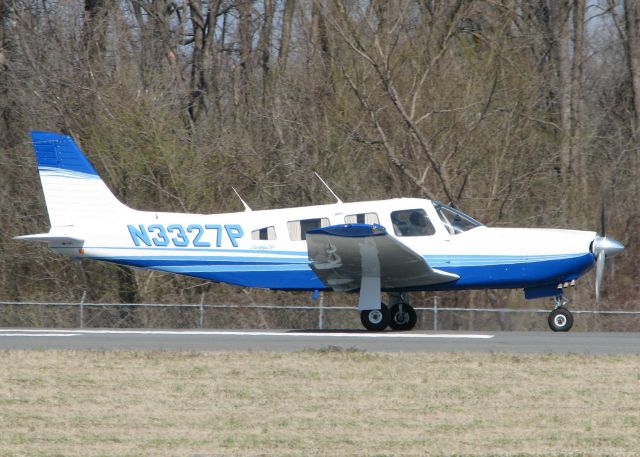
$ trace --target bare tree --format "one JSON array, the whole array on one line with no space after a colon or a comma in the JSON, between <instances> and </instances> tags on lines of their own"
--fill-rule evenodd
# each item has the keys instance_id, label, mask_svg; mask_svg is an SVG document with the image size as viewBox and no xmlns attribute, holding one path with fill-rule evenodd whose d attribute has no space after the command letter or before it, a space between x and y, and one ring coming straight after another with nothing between
<instances>
[{"instance_id":1,"label":"bare tree","mask_svg":"<svg viewBox=\"0 0 640 457\"><path fill-rule=\"evenodd\" d=\"M240 96L243 106L247 106L249 98L250 82L253 71L252 59L253 51L253 0L239 0L238 5L239 14L238 25L239 44L240 50L239 75L239 86Z\"/></svg>"},{"instance_id":2,"label":"bare tree","mask_svg":"<svg viewBox=\"0 0 640 457\"><path fill-rule=\"evenodd\" d=\"M634 160L636 167L635 173L638 174L637 168L640 163L640 13L637 1L631 0L624 0L625 22L625 48L627 55L627 61L631 82L634 118L634 122L632 130L634 135L635 149Z\"/></svg>"},{"instance_id":3,"label":"bare tree","mask_svg":"<svg viewBox=\"0 0 640 457\"><path fill-rule=\"evenodd\" d=\"M549 1L549 20L551 47L551 52L554 60L557 79L555 87L559 117L559 141L561 173L563 179L570 175L572 162L571 139L571 58L569 53L570 37L570 27L571 5L569 0Z\"/></svg>"},{"instance_id":4,"label":"bare tree","mask_svg":"<svg viewBox=\"0 0 640 457\"><path fill-rule=\"evenodd\" d=\"M206 112L208 108L207 104L210 81L215 81L215 76L210 75L215 59L211 54L216 51L215 46L215 29L217 16L222 0L211 1L205 8L201 0L189 0L189 9L192 32L192 41L188 40L192 45L191 64L190 91L188 105L189 118L192 123L197 122L202 112Z\"/></svg>"},{"instance_id":5,"label":"bare tree","mask_svg":"<svg viewBox=\"0 0 640 457\"><path fill-rule=\"evenodd\" d=\"M293 17L297 0L284 0L285 3L282 22L282 27L278 59L278 64L280 72L284 72L286 68L291 36L293 21Z\"/></svg>"},{"instance_id":6,"label":"bare tree","mask_svg":"<svg viewBox=\"0 0 640 457\"><path fill-rule=\"evenodd\" d=\"M260 61L260 66L262 70L262 104L265 105L270 94L271 76L271 49L273 29L274 13L275 5L273 0L263 0L264 13L258 47L258 53Z\"/></svg>"},{"instance_id":7,"label":"bare tree","mask_svg":"<svg viewBox=\"0 0 640 457\"><path fill-rule=\"evenodd\" d=\"M85 45L87 49L88 59L91 65L99 65L103 63L106 46L106 36L108 25L108 7L104 0L85 0L84 4L85 16L84 29L85 41Z\"/></svg>"},{"instance_id":8,"label":"bare tree","mask_svg":"<svg viewBox=\"0 0 640 457\"><path fill-rule=\"evenodd\" d=\"M571 127L571 156L575 161L578 166L573 168L578 172L579 179L581 184L580 189L584 193L587 188L587 174L586 153L582 149L582 145L581 138L583 134L582 127L582 86L584 63L584 34L585 12L585 0L574 0L573 13L573 50L571 76L571 119L570 123Z\"/></svg>"},{"instance_id":9,"label":"bare tree","mask_svg":"<svg viewBox=\"0 0 640 457\"><path fill-rule=\"evenodd\" d=\"M400 42L416 46L422 46L426 43L419 39L415 41L402 35L407 31L405 22L410 18L407 5L392 9L378 8L377 13L389 17L378 23L391 31L383 43L384 30L381 34L375 33L376 26L367 12L349 11L342 2L335 2L336 13L331 21L332 26L348 47L372 70L378 85L383 89L383 96L393 109L412 140L412 147L416 147L427 162L427 166L421 170L417 170L400 153L390 140L389 133L381 116L385 113L379 104L372 102L373 96L361 85L349 76L347 69L343 68L347 81L374 125L378 134L378 141L384 148L392 164L406 176L425 195L429 196L433 193L425 181L423 173L431 172L436 176L441 189L448 200L455 203L457 196L447 165L452 153L441 155L435 149L431 138L427 135L421 125L424 120L434 115L434 111L418 111L418 101L424 93L428 78L448 48L450 40L458 24L450 20L445 38L430 61L423 63L411 86L411 90L405 94L401 94L398 85L397 69L392 64ZM355 20L364 23L364 29ZM361 30L367 30L368 37Z\"/></svg>"}]
</instances>

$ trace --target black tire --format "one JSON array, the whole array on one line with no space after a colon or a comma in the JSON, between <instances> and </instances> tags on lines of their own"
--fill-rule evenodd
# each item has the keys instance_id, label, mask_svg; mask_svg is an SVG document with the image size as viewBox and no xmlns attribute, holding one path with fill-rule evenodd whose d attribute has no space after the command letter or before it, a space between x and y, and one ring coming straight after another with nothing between
<instances>
[{"instance_id":1,"label":"black tire","mask_svg":"<svg viewBox=\"0 0 640 457\"><path fill-rule=\"evenodd\" d=\"M552 331L557 332L568 332L572 328L573 324L573 317L571 312L567 309L563 307L554 309L549 315L548 320L549 327Z\"/></svg>"},{"instance_id":2,"label":"black tire","mask_svg":"<svg viewBox=\"0 0 640 457\"><path fill-rule=\"evenodd\" d=\"M389 325L393 330L406 331L413 329L415 327L417 320L417 315L413 307L407 304L402 304L402 311L400 308L400 304L396 304L390 308L390 320Z\"/></svg>"},{"instance_id":3,"label":"black tire","mask_svg":"<svg viewBox=\"0 0 640 457\"><path fill-rule=\"evenodd\" d=\"M387 306L382 302L380 310L365 310L361 312L361 320L362 324L367 330L372 331L382 331L388 326L389 320L389 310Z\"/></svg>"}]
</instances>

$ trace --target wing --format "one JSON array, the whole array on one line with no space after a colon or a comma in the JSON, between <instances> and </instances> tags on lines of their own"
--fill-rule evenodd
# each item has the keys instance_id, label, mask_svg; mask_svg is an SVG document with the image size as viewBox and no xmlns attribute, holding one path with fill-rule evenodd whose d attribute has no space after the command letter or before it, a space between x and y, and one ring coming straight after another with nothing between
<instances>
[{"instance_id":1,"label":"wing","mask_svg":"<svg viewBox=\"0 0 640 457\"><path fill-rule=\"evenodd\" d=\"M361 287L362 278L380 278L380 287L384 289L407 288L449 282L459 279L458 275L431 268L423 257L387 233L384 226L363 224L345 224L310 230L306 236L310 266L326 286L335 290L346 291L355 290Z\"/></svg>"}]
</instances>

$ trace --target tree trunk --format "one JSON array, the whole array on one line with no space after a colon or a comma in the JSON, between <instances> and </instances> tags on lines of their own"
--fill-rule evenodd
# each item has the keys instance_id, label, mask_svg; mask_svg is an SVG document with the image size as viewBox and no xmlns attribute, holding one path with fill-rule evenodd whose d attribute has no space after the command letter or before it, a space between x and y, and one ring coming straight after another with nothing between
<instances>
[{"instance_id":1,"label":"tree trunk","mask_svg":"<svg viewBox=\"0 0 640 457\"><path fill-rule=\"evenodd\" d=\"M173 71L176 80L182 79L179 57L172 39L171 24L171 16L175 11L175 5L167 0L130 0L136 21L140 32L139 43L141 55L140 64L143 75L151 70L159 71L163 69L165 62L169 63Z\"/></svg>"},{"instance_id":2,"label":"tree trunk","mask_svg":"<svg viewBox=\"0 0 640 457\"><path fill-rule=\"evenodd\" d=\"M264 0L264 18L260 37L259 48L260 64L262 71L262 104L265 105L270 93L271 82L270 67L271 46L274 14L274 0Z\"/></svg>"},{"instance_id":3,"label":"tree trunk","mask_svg":"<svg viewBox=\"0 0 640 457\"><path fill-rule=\"evenodd\" d=\"M12 66L14 44L12 27L10 17L11 9L6 2L0 0L0 147L8 148L22 141L22 130L13 125L17 120L20 109L14 97L14 88L9 76L9 72Z\"/></svg>"},{"instance_id":4,"label":"tree trunk","mask_svg":"<svg viewBox=\"0 0 640 457\"><path fill-rule=\"evenodd\" d=\"M240 98L244 107L248 104L249 96L249 85L252 69L251 61L252 51L252 6L253 0L240 0L238 6L240 15L238 27L239 29L240 51L240 77Z\"/></svg>"},{"instance_id":5,"label":"tree trunk","mask_svg":"<svg viewBox=\"0 0 640 457\"><path fill-rule=\"evenodd\" d=\"M188 109L189 117L192 123L196 123L201 113L207 111L207 107L208 79L206 71L206 62L208 59L208 53L210 49L209 42L211 38L211 23L208 21L211 16L209 10L206 14L204 13L201 0L190 0L189 4L190 16L193 32L193 49L191 59L191 67L190 90ZM217 9L217 5L209 5L212 6Z\"/></svg>"},{"instance_id":6,"label":"tree trunk","mask_svg":"<svg viewBox=\"0 0 640 457\"><path fill-rule=\"evenodd\" d=\"M570 32L569 28L570 6L568 0L552 0L550 4L550 22L552 37L552 55L556 67L557 83L555 88L558 106L560 143L560 170L562 178L566 181L570 174L572 160L571 153L571 63L569 52L569 44Z\"/></svg>"},{"instance_id":7,"label":"tree trunk","mask_svg":"<svg viewBox=\"0 0 640 457\"><path fill-rule=\"evenodd\" d=\"M207 16L208 32L211 37L207 40L206 51L207 58L204 63L205 69L205 74L207 78L207 85L209 89L209 101L213 103L217 112L220 112L219 99L220 90L219 87L219 77L218 73L220 68L219 56L216 37L216 26L222 0L216 0L215 2L211 2L208 11Z\"/></svg>"},{"instance_id":8,"label":"tree trunk","mask_svg":"<svg viewBox=\"0 0 640 457\"><path fill-rule=\"evenodd\" d=\"M634 143L634 153L632 159L633 161L634 173L639 174L638 166L640 162L640 18L637 0L625 0L624 4L625 8L625 21L626 35L627 39L625 45L627 56L628 66L631 82L633 105L634 116L632 128Z\"/></svg>"},{"instance_id":9,"label":"tree trunk","mask_svg":"<svg viewBox=\"0 0 640 457\"><path fill-rule=\"evenodd\" d=\"M105 41L108 23L108 10L104 0L85 0L84 5L85 15L84 34L85 46L87 53L89 64L93 67L103 64L104 56L106 49L106 45Z\"/></svg>"},{"instance_id":10,"label":"tree trunk","mask_svg":"<svg viewBox=\"0 0 640 457\"><path fill-rule=\"evenodd\" d=\"M278 65L280 73L284 73L286 68L288 54L292 27L292 23L295 6L295 0L286 0L283 14L282 25L282 30L279 50Z\"/></svg>"},{"instance_id":11,"label":"tree trunk","mask_svg":"<svg viewBox=\"0 0 640 457\"><path fill-rule=\"evenodd\" d=\"M585 0L574 0L574 9L573 22L574 26L573 55L571 79L571 157L575 160L576 164L575 168L577 172L580 183L581 192L586 192L587 188L587 166L585 153L582 149L583 143L582 138L582 89L584 45Z\"/></svg>"}]
</instances>

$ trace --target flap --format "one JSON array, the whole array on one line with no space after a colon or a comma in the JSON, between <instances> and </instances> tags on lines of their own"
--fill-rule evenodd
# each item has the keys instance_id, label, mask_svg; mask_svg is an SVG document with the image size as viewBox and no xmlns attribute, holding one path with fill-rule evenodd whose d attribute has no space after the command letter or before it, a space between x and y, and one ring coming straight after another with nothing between
<instances>
[{"instance_id":1,"label":"flap","mask_svg":"<svg viewBox=\"0 0 640 457\"><path fill-rule=\"evenodd\" d=\"M362 277L381 277L381 289L391 289L417 287L449 282L459 279L458 275L431 268L423 257L389 234L383 226L375 224L344 224L310 230L306 236L310 266L326 286L335 290L346 291L359 289Z\"/></svg>"}]
</instances>

